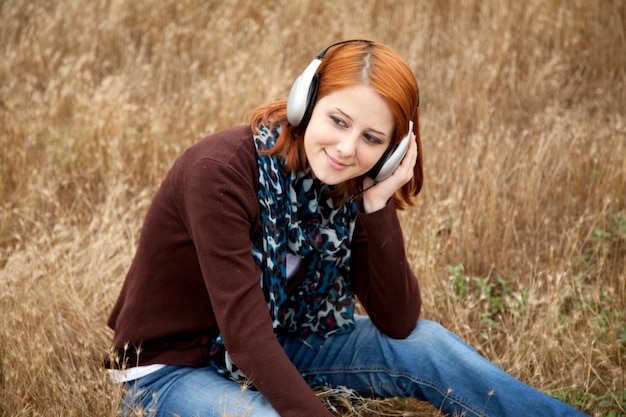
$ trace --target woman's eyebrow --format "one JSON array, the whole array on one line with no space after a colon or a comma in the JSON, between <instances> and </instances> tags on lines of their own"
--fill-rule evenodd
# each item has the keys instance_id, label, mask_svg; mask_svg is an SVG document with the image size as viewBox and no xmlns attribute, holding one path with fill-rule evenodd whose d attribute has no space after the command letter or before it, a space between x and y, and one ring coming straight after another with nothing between
<instances>
[{"instance_id":1,"label":"woman's eyebrow","mask_svg":"<svg viewBox=\"0 0 626 417\"><path fill-rule=\"evenodd\" d=\"M342 114L345 117L351 121L353 121L352 117L351 117L341 109L337 107L335 107L335 110ZM378 135L385 136L383 137L389 136L385 133L372 128L371 128L366 129Z\"/></svg>"}]
</instances>

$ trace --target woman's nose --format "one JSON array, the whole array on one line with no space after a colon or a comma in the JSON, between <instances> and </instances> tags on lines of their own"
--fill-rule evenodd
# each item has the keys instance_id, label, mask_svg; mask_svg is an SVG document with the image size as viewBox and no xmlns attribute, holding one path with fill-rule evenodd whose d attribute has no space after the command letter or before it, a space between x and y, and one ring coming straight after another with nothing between
<instances>
[{"instance_id":1,"label":"woman's nose","mask_svg":"<svg viewBox=\"0 0 626 417\"><path fill-rule=\"evenodd\" d=\"M358 133L350 133L343 136L342 137L337 144L337 149L339 153L342 157L352 157L356 153L356 149L358 144Z\"/></svg>"}]
</instances>

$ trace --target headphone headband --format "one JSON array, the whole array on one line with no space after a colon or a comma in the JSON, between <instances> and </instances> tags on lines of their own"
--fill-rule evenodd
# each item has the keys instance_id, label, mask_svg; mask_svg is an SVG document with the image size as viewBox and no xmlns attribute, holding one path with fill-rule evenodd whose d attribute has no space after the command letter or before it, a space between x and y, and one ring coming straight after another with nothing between
<instances>
[{"instance_id":1,"label":"headphone headband","mask_svg":"<svg viewBox=\"0 0 626 417\"><path fill-rule=\"evenodd\" d=\"M317 59L323 59L329 49L342 44L356 42L361 42L370 44L374 42L373 41L365 39L351 39L347 40L344 40L335 42L327 46L320 51L317 55Z\"/></svg>"}]
</instances>

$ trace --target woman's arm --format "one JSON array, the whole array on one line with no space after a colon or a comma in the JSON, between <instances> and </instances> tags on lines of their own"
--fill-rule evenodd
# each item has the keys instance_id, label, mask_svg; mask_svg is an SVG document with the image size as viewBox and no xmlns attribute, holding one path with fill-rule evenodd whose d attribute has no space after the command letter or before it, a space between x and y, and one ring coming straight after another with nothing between
<instances>
[{"instance_id":1,"label":"woman's arm","mask_svg":"<svg viewBox=\"0 0 626 417\"><path fill-rule=\"evenodd\" d=\"M357 296L374 324L384 333L393 338L406 338L417 324L421 308L421 298L418 282L410 267L406 257L402 232L393 201L381 209L370 213L359 212L352 243L351 274Z\"/></svg>"},{"instance_id":2,"label":"woman's arm","mask_svg":"<svg viewBox=\"0 0 626 417\"><path fill-rule=\"evenodd\" d=\"M328 416L332 415L305 382L284 351L274 334L267 304L259 282L260 272L251 255L252 235L258 221L258 203L256 189L256 159L233 154L231 159L222 159L226 156L202 159L195 162L185 180L184 193L184 218L193 240L218 326L229 354L233 361L282 416Z\"/></svg>"}]
</instances>

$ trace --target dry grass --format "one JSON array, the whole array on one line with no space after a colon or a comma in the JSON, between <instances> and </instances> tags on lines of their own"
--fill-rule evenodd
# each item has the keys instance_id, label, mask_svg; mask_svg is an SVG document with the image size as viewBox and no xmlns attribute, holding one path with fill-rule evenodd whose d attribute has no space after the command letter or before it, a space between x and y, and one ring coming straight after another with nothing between
<instances>
[{"instance_id":1,"label":"dry grass","mask_svg":"<svg viewBox=\"0 0 626 417\"><path fill-rule=\"evenodd\" d=\"M415 209L402 214L408 250L424 291L424 318L436 319L469 341L482 353L519 378L595 415L626 416L626 3L619 1L388 1L173 1L0 0L0 327L0 416L114 416L118 395L98 364L112 336L104 324L133 254L142 217L163 174L178 153L205 134L244 121L252 107L285 96L292 80L322 46L340 38L364 36L390 44L404 56L417 74L422 96L422 123L426 184ZM369 402L382 415L436 415L436 410L411 401Z\"/></svg>"}]
</instances>

